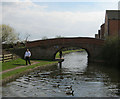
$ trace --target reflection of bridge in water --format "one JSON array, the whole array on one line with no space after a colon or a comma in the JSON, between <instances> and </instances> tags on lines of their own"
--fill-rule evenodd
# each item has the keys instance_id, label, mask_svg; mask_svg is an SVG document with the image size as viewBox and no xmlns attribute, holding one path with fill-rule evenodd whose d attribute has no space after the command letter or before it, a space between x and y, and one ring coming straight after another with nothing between
<instances>
[{"instance_id":1,"label":"reflection of bridge in water","mask_svg":"<svg viewBox=\"0 0 120 99\"><path fill-rule=\"evenodd\" d=\"M26 47L29 48L32 53L32 57L30 58L35 59L49 59L54 60L57 52L58 52L64 48L71 47L77 47L85 49L88 54L88 59L92 60L96 59L96 58L100 53L102 47L104 43L104 40L94 38L82 37L77 37L75 38L59 38L51 39L43 40L31 41L26 44ZM22 57L24 55L21 55L20 50L22 51L24 49L20 49L16 51L19 55L19 52Z\"/></svg>"}]
</instances>

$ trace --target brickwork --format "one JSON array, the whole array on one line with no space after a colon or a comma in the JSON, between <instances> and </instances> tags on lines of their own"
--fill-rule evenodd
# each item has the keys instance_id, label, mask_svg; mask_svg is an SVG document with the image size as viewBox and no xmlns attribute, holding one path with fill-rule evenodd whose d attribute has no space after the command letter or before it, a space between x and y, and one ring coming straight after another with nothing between
<instances>
[{"instance_id":1,"label":"brickwork","mask_svg":"<svg viewBox=\"0 0 120 99\"><path fill-rule=\"evenodd\" d=\"M120 31L120 27L119 23L120 25L120 20L109 20L109 33L108 31L109 34L107 35L112 36L118 36L118 35Z\"/></svg>"},{"instance_id":2,"label":"brickwork","mask_svg":"<svg viewBox=\"0 0 120 99\"><path fill-rule=\"evenodd\" d=\"M32 53L32 57L30 58L37 59L49 59L54 60L55 58L56 53L62 49L63 48L73 47L82 48L86 50L88 54L88 58L93 60L94 59L98 56L102 47L104 43L104 40L97 39L93 38L83 37L78 37L76 38L61 38L51 39L45 40L41 40L29 42L26 45L30 50Z\"/></svg>"},{"instance_id":3,"label":"brickwork","mask_svg":"<svg viewBox=\"0 0 120 99\"><path fill-rule=\"evenodd\" d=\"M104 41L103 40L99 40L94 38L80 37L76 37L78 38L61 38L51 39L45 40L41 40L30 42L29 42L25 45L28 47L34 47L38 46L45 47L45 48L50 46L59 45L72 43L75 44L91 44L98 45L102 45Z\"/></svg>"}]
</instances>

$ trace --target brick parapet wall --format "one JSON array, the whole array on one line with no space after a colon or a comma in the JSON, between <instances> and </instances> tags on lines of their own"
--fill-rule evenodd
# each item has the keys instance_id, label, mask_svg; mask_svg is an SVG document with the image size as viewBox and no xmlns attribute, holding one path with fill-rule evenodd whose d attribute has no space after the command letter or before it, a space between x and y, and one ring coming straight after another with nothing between
<instances>
[{"instance_id":1,"label":"brick parapet wall","mask_svg":"<svg viewBox=\"0 0 120 99\"><path fill-rule=\"evenodd\" d=\"M64 45L69 44L88 44L99 45L103 45L104 44L104 40L97 39L93 38L81 37L77 38L59 38L44 40L40 40L28 42L26 45L28 47L34 47L40 46L43 47L41 46L46 47L57 45L62 45L66 44Z\"/></svg>"}]
</instances>

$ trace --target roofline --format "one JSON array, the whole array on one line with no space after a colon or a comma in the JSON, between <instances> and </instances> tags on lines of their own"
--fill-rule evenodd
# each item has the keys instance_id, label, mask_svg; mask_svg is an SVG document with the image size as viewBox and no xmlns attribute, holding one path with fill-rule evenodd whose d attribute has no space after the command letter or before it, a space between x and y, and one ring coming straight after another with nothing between
<instances>
[{"instance_id":1,"label":"roofline","mask_svg":"<svg viewBox=\"0 0 120 99\"><path fill-rule=\"evenodd\" d=\"M114 12L112 11L116 12L120 12L120 10L106 10L106 12Z\"/></svg>"}]
</instances>

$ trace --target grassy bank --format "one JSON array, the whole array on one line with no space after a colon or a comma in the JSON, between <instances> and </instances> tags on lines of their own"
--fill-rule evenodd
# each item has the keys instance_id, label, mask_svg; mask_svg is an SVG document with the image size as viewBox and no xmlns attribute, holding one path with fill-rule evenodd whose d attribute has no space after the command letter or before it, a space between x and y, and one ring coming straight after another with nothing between
<instances>
[{"instance_id":1,"label":"grassy bank","mask_svg":"<svg viewBox=\"0 0 120 99\"><path fill-rule=\"evenodd\" d=\"M25 60L21 59L18 59L8 62L2 64L3 71L4 70L6 70L17 67L20 67L21 65L25 67L24 67L10 71L6 72L2 74L2 79L8 78L8 77L19 74L28 70L31 69L35 68L39 66L44 66L50 64L57 63L57 61L49 61L39 60L35 60L35 62L39 62L37 64L26 66L25 66L25 62Z\"/></svg>"},{"instance_id":2,"label":"grassy bank","mask_svg":"<svg viewBox=\"0 0 120 99\"><path fill-rule=\"evenodd\" d=\"M19 59L11 60L12 61L2 63L2 71L10 69L21 66L25 66L25 60L18 58Z\"/></svg>"}]
</instances>

